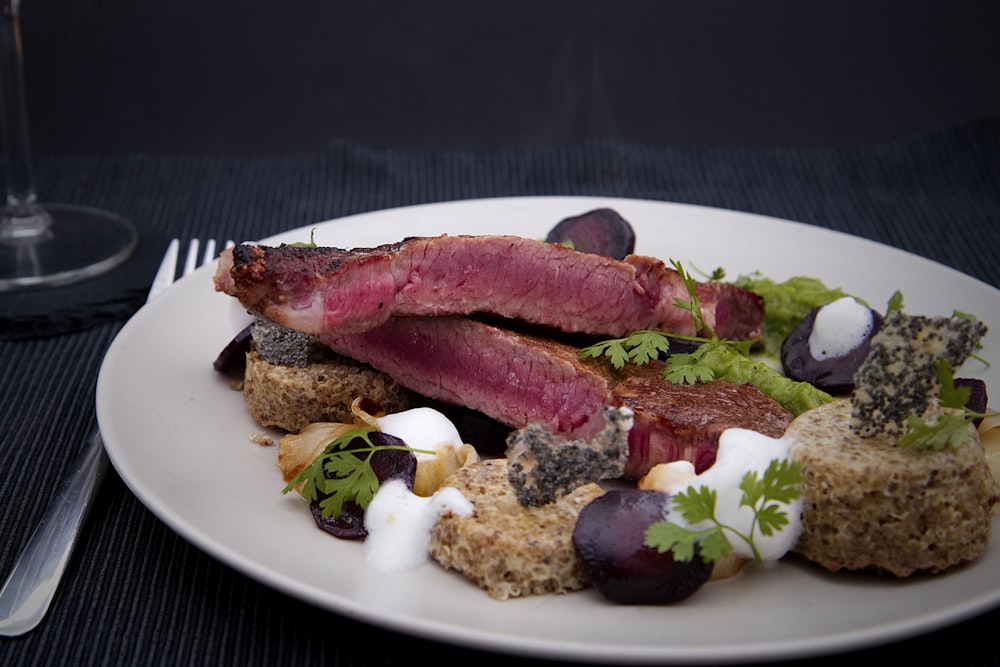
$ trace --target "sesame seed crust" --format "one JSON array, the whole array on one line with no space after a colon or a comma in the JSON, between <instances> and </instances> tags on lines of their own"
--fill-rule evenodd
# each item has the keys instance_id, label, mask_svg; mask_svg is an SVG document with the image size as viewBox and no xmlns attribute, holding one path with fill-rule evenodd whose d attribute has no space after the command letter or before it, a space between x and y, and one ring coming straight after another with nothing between
<instances>
[{"instance_id":1,"label":"sesame seed crust","mask_svg":"<svg viewBox=\"0 0 1000 667\"><path fill-rule=\"evenodd\" d=\"M618 478L623 476L628 455L628 434L632 424L632 413L631 409L606 406L601 411L606 424L601 432L589 439L571 439L553 433L545 427L534 424L511 432L507 439L507 459L509 463L509 479L520 503L526 507L538 507L552 502L582 485L606 479Z\"/></svg>"},{"instance_id":2,"label":"sesame seed crust","mask_svg":"<svg viewBox=\"0 0 1000 667\"><path fill-rule=\"evenodd\" d=\"M870 352L854 377L855 389L851 396L851 427L859 437L898 436L905 433L908 415L923 416L941 390L935 367L938 361L943 359L954 369L962 365L977 347L988 329L983 323L955 317L909 316L899 311L887 317L883 327L872 339Z\"/></svg>"}]
</instances>

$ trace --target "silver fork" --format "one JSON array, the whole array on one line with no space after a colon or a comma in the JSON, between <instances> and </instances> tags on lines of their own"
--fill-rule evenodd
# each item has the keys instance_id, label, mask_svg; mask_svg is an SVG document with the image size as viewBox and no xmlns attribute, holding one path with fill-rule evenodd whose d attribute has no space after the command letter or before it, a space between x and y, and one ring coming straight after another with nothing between
<instances>
[{"instance_id":1,"label":"silver fork","mask_svg":"<svg viewBox=\"0 0 1000 667\"><path fill-rule=\"evenodd\" d=\"M47 612L93 500L109 465L99 430L95 427L77 458L64 477L50 505L0 591L0 636L19 636L35 628ZM178 260L180 241L174 238L169 245L147 296L146 304L177 280L178 271L184 277L215 258L217 241L209 238L199 254L201 242L192 238L182 266ZM231 246L232 242L227 240L225 247Z\"/></svg>"}]
</instances>

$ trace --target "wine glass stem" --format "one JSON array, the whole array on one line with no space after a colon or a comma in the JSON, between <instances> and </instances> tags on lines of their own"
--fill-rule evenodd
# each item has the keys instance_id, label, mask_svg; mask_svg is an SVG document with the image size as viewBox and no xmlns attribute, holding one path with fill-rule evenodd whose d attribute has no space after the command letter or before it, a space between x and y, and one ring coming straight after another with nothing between
<instances>
[{"instance_id":1,"label":"wine glass stem","mask_svg":"<svg viewBox=\"0 0 1000 667\"><path fill-rule=\"evenodd\" d=\"M34 186L32 159L29 140L19 17L20 0L0 0L0 104L4 144L4 162L7 193L3 225L15 224L21 227L20 233L39 233L46 224L42 209L37 203L37 197ZM2 232L10 233L14 231L8 228Z\"/></svg>"}]
</instances>

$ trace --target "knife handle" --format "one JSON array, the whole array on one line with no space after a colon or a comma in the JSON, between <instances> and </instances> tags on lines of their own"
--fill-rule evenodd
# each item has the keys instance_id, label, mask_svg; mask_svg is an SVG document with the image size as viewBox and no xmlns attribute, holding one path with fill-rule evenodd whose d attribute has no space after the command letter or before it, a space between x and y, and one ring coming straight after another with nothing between
<instances>
[{"instance_id":1,"label":"knife handle","mask_svg":"<svg viewBox=\"0 0 1000 667\"><path fill-rule=\"evenodd\" d=\"M55 495L0 592L0 636L18 636L32 630L43 618L54 596L84 521L109 465L100 433L96 428L63 479Z\"/></svg>"}]
</instances>

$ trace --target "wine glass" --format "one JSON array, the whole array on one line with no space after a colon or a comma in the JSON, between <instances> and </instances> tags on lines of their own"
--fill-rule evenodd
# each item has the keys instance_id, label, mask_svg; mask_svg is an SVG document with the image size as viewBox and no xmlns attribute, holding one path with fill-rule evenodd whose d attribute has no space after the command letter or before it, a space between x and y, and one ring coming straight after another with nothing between
<instances>
[{"instance_id":1,"label":"wine glass","mask_svg":"<svg viewBox=\"0 0 1000 667\"><path fill-rule=\"evenodd\" d=\"M119 265L129 257L137 245L137 231L127 220L110 212L78 205L40 203L35 191L32 158L29 144L19 17L20 0L0 0L0 109L2 113L5 176L7 181L6 201L0 219L0 292L36 287L48 287L64 285L99 275Z\"/></svg>"}]
</instances>

